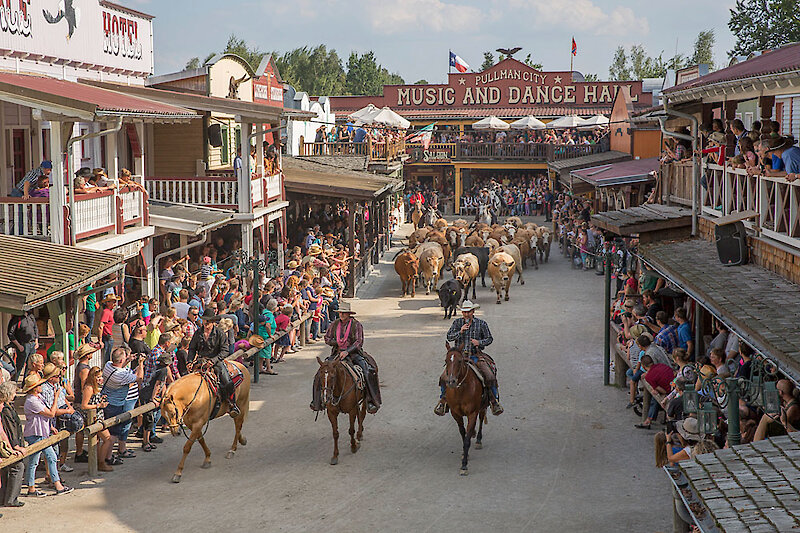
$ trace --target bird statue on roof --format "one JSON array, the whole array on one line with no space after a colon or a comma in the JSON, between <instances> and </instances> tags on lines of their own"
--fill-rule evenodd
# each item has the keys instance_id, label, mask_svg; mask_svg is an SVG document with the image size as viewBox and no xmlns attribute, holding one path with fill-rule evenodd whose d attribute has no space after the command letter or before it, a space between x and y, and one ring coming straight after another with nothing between
<instances>
[{"instance_id":1,"label":"bird statue on roof","mask_svg":"<svg viewBox=\"0 0 800 533\"><path fill-rule=\"evenodd\" d=\"M515 47L510 49L502 48L496 49L496 51L504 55L508 58L511 58L515 53L519 52L522 48L523 47Z\"/></svg>"},{"instance_id":2,"label":"bird statue on roof","mask_svg":"<svg viewBox=\"0 0 800 533\"><path fill-rule=\"evenodd\" d=\"M80 17L80 9L73 6L73 0L61 0L58 4L58 11L56 15L52 15L47 11L43 9L43 15L46 21L51 24L55 24L64 19L66 19L68 24L68 39L71 38L79 23Z\"/></svg>"}]
</instances>

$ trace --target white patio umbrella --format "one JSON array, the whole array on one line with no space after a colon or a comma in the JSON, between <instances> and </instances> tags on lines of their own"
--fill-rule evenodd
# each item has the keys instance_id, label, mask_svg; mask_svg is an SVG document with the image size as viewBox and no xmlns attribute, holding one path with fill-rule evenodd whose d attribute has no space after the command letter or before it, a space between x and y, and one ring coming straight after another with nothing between
<instances>
[{"instance_id":1,"label":"white patio umbrella","mask_svg":"<svg viewBox=\"0 0 800 533\"><path fill-rule=\"evenodd\" d=\"M510 126L508 123L493 115L486 118L480 120L472 124L472 128L476 130L508 130Z\"/></svg>"},{"instance_id":2,"label":"white patio umbrella","mask_svg":"<svg viewBox=\"0 0 800 533\"><path fill-rule=\"evenodd\" d=\"M607 126L610 122L608 118L603 115L596 115L584 120L584 122L579 129L593 129L598 127Z\"/></svg>"},{"instance_id":3,"label":"white patio umbrella","mask_svg":"<svg viewBox=\"0 0 800 533\"><path fill-rule=\"evenodd\" d=\"M369 116L373 116L381 110L371 103L366 106L352 113L348 118L353 121L362 120Z\"/></svg>"},{"instance_id":4,"label":"white patio umbrella","mask_svg":"<svg viewBox=\"0 0 800 533\"><path fill-rule=\"evenodd\" d=\"M546 124L531 115L529 115L511 123L510 126L511 129L522 130L537 130L546 128Z\"/></svg>"},{"instance_id":5,"label":"white patio umbrella","mask_svg":"<svg viewBox=\"0 0 800 533\"><path fill-rule=\"evenodd\" d=\"M546 124L547 129L556 129L575 128L584 125L585 120L575 115L569 115L557 119Z\"/></svg>"},{"instance_id":6,"label":"white patio umbrella","mask_svg":"<svg viewBox=\"0 0 800 533\"><path fill-rule=\"evenodd\" d=\"M410 122L392 110L388 107L383 107L379 112L372 117L372 123L396 128L407 129L410 127Z\"/></svg>"}]
</instances>

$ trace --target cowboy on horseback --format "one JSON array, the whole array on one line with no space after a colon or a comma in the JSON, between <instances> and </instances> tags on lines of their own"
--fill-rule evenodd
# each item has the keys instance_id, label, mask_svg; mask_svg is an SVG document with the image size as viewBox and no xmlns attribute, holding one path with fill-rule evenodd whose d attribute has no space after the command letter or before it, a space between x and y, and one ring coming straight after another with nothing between
<instances>
[{"instance_id":1,"label":"cowboy on horseback","mask_svg":"<svg viewBox=\"0 0 800 533\"><path fill-rule=\"evenodd\" d=\"M447 333L447 340L456 344L464 346L464 352L481 373L486 387L489 392L492 415L499 415L503 413L503 409L499 402L499 398L496 377L487 359L487 355L483 353L483 348L493 343L493 338L486 322L474 317L474 311L481 306L465 299L461 307L462 317L455 320ZM446 386L440 378L441 393L440 400L434 410L435 414L441 416L445 414L447 405L445 397Z\"/></svg>"},{"instance_id":2,"label":"cowboy on horseback","mask_svg":"<svg viewBox=\"0 0 800 533\"><path fill-rule=\"evenodd\" d=\"M365 378L367 395L367 411L372 414L377 412L381 404L381 399L376 365L373 358L363 351L363 326L352 316L356 314L351 308L349 302L340 302L338 310L339 318L330 324L325 335L325 342L332 347L328 360L345 360L352 365L359 366L362 370ZM312 401L310 408L315 411L322 411L319 383L314 379Z\"/></svg>"},{"instance_id":3,"label":"cowboy on horseback","mask_svg":"<svg viewBox=\"0 0 800 533\"><path fill-rule=\"evenodd\" d=\"M235 400L235 387L225 362L226 357L230 355L230 351L227 336L217 324L221 317L215 315L210 309L206 309L201 317L202 325L194 334L188 347L188 358L193 369L198 370L209 367L213 368L219 384L218 394L221 400L228 402L230 415L235 418L240 412Z\"/></svg>"}]
</instances>

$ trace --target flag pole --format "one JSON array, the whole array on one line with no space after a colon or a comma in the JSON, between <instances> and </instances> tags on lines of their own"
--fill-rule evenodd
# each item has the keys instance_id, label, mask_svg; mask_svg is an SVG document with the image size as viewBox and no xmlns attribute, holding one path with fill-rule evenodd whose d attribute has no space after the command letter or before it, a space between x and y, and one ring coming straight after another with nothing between
<instances>
[{"instance_id":1,"label":"flag pole","mask_svg":"<svg viewBox=\"0 0 800 533\"><path fill-rule=\"evenodd\" d=\"M449 49L448 62L448 74L452 72L452 67L451 62L450 60L452 55L452 51L450 50Z\"/></svg>"},{"instance_id":2,"label":"flag pole","mask_svg":"<svg viewBox=\"0 0 800 533\"><path fill-rule=\"evenodd\" d=\"M574 56L573 51L572 44L571 42L570 49L570 83L572 83L573 79L573 62ZM574 43L574 37L573 35L572 40Z\"/></svg>"}]
</instances>

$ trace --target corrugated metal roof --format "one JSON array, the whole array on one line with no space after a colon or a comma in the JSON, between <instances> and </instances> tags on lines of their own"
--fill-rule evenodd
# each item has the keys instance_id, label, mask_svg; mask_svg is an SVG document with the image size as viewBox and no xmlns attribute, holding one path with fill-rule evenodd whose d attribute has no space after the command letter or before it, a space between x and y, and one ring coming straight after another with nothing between
<instances>
[{"instance_id":1,"label":"corrugated metal roof","mask_svg":"<svg viewBox=\"0 0 800 533\"><path fill-rule=\"evenodd\" d=\"M28 238L0 235L0 308L19 312L40 306L61 296L82 288L93 281L122 266L122 255L62 245Z\"/></svg>"},{"instance_id":2,"label":"corrugated metal roof","mask_svg":"<svg viewBox=\"0 0 800 533\"><path fill-rule=\"evenodd\" d=\"M377 196L384 191L398 187L402 184L402 180L381 175L349 170L334 166L324 164L308 159L284 156L282 162L284 177L284 183L286 191L342 198L370 199Z\"/></svg>"},{"instance_id":3,"label":"corrugated metal roof","mask_svg":"<svg viewBox=\"0 0 800 533\"><path fill-rule=\"evenodd\" d=\"M194 112L184 108L132 96L113 91L69 81L47 77L0 72L0 90L12 92L21 96L25 96L35 99L47 100L49 95L80 103L87 104L94 108L89 110L95 112L154 115L166 115L178 117L190 117L197 116Z\"/></svg>"},{"instance_id":4,"label":"corrugated metal roof","mask_svg":"<svg viewBox=\"0 0 800 533\"><path fill-rule=\"evenodd\" d=\"M571 171L571 175L597 187L602 187L650 180L654 178L654 174L659 165L659 159L656 157L644 159L636 159L575 170Z\"/></svg>"},{"instance_id":5,"label":"corrugated metal roof","mask_svg":"<svg viewBox=\"0 0 800 533\"><path fill-rule=\"evenodd\" d=\"M551 170L558 171L569 170L594 166L600 163L607 163L621 161L633 158L630 154L624 152L614 151L607 151L588 155L548 162L548 166Z\"/></svg>"},{"instance_id":6,"label":"corrugated metal roof","mask_svg":"<svg viewBox=\"0 0 800 533\"><path fill-rule=\"evenodd\" d=\"M161 227L182 233L189 233L197 235L203 232L223 225L233 219L235 212L227 210L154 200L149 200L149 212L151 224L157 227Z\"/></svg>"},{"instance_id":7,"label":"corrugated metal roof","mask_svg":"<svg viewBox=\"0 0 800 533\"><path fill-rule=\"evenodd\" d=\"M767 52L753 58L719 70L664 90L664 94L672 94L684 90L691 89L723 82L756 77L796 70L800 70L800 43L793 43L783 47Z\"/></svg>"}]
</instances>

